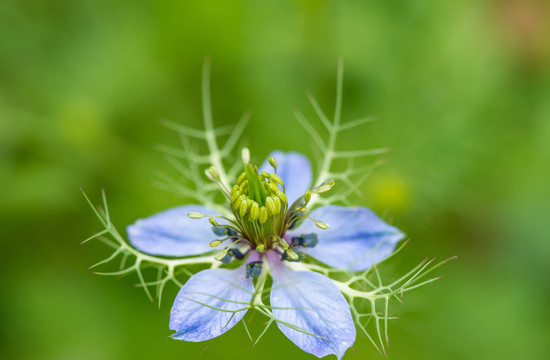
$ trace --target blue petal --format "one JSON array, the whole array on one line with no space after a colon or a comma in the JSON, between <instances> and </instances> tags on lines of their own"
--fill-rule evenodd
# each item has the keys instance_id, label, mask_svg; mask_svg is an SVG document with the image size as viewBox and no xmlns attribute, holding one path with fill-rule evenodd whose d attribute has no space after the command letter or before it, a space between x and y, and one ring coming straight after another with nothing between
<instances>
[{"instance_id":1,"label":"blue petal","mask_svg":"<svg viewBox=\"0 0 550 360\"><path fill-rule=\"evenodd\" d=\"M170 322L170 329L177 332L172 337L178 340L197 342L211 339L225 333L241 320L245 313L254 291L253 283L251 278L246 279L246 264L234 270L224 269L210 269L202 271L192 276L180 290L175 300L171 311Z\"/></svg>"},{"instance_id":2,"label":"blue petal","mask_svg":"<svg viewBox=\"0 0 550 360\"><path fill-rule=\"evenodd\" d=\"M396 227L388 225L367 208L356 207L325 206L315 210L309 215L313 218L328 223L330 227L326 230L322 230L315 226L313 222L307 220L291 233L298 235L310 233L316 233L319 241L316 247L304 249L305 253L332 267L346 269L354 271L362 271L383 260L393 252L396 245L404 236Z\"/></svg>"},{"instance_id":3,"label":"blue petal","mask_svg":"<svg viewBox=\"0 0 550 360\"><path fill-rule=\"evenodd\" d=\"M282 264L278 257L270 256L269 260L272 268L273 286L271 292L271 307L279 328L291 341L303 350L318 357L322 357L333 354L340 360L347 350L355 342L356 332L348 303L344 297L332 281L324 275L308 271L292 271ZM291 328L280 321L293 325L309 334Z\"/></svg>"},{"instance_id":4,"label":"blue petal","mask_svg":"<svg viewBox=\"0 0 550 360\"><path fill-rule=\"evenodd\" d=\"M285 153L280 151L274 151L267 156L272 157L277 161L277 174L283 181L285 185L285 192L290 205L310 188L312 180L312 172L311 165L307 157L297 152L289 152ZM266 159L258 171L265 171L269 173L273 173L273 169Z\"/></svg>"},{"instance_id":5,"label":"blue petal","mask_svg":"<svg viewBox=\"0 0 550 360\"><path fill-rule=\"evenodd\" d=\"M205 214L217 215L218 212L200 205L186 205L163 211L145 219L137 220L134 224L127 227L127 231L130 243L139 250L152 255L173 256L187 256L201 254L212 250L208 243L217 237L212 231L212 227L207 218L199 219L192 219L188 217L188 212L199 212Z\"/></svg>"}]
</instances>

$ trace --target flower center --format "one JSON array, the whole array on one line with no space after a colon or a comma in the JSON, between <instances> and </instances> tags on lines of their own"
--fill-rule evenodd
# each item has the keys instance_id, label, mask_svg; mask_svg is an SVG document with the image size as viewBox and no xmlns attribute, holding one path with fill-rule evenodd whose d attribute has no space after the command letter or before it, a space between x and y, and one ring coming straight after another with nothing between
<instances>
[{"instance_id":1,"label":"flower center","mask_svg":"<svg viewBox=\"0 0 550 360\"><path fill-rule=\"evenodd\" d=\"M298 222L305 218L312 220L316 226L326 230L329 226L325 223L305 215L306 207L311 199L312 193L321 194L330 190L335 183L332 179L306 192L290 205L285 192L285 185L282 179L277 174L277 162L272 158L268 158L269 162L273 168L273 173L259 172L256 166L249 164L246 159L244 170L237 179L237 183L229 190L221 180L218 171L213 167L207 169L206 174L209 179L218 183L219 188L229 201L234 219L222 216L192 212L187 215L195 219L209 217L215 234L224 238L211 241L210 245L215 248L228 240L232 243L214 257L223 262L229 261L233 257L241 259L251 250L262 252L273 249L277 250L284 258L293 261L299 260L300 256L293 249L297 247L311 247L315 245L317 240L306 234L288 241L283 238L287 230L294 228ZM222 218L229 224L219 224L215 218Z\"/></svg>"},{"instance_id":2,"label":"flower center","mask_svg":"<svg viewBox=\"0 0 550 360\"><path fill-rule=\"evenodd\" d=\"M257 168L251 164L247 164L244 171L239 177L236 184L231 188L231 207L238 223L241 227L241 234L254 248L263 245L263 249L269 249L282 238L286 229L289 206L283 181L276 173L263 172L259 174Z\"/></svg>"}]
</instances>

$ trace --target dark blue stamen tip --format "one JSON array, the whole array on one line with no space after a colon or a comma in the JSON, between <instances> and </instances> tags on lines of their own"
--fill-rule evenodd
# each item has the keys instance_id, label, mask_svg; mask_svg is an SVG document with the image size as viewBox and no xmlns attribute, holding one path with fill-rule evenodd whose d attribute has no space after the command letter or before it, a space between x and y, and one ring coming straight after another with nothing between
<instances>
[{"instance_id":1,"label":"dark blue stamen tip","mask_svg":"<svg viewBox=\"0 0 550 360\"><path fill-rule=\"evenodd\" d=\"M228 252L220 261L225 264L226 264L230 262L232 258L232 255Z\"/></svg>"},{"instance_id":2,"label":"dark blue stamen tip","mask_svg":"<svg viewBox=\"0 0 550 360\"><path fill-rule=\"evenodd\" d=\"M238 260L242 260L244 257L245 256L240 250L236 249L231 249L227 252L233 256Z\"/></svg>"},{"instance_id":3,"label":"dark blue stamen tip","mask_svg":"<svg viewBox=\"0 0 550 360\"><path fill-rule=\"evenodd\" d=\"M253 277L257 277L261 274L262 266L263 262L261 261L252 261L246 265L246 278Z\"/></svg>"},{"instance_id":4,"label":"dark blue stamen tip","mask_svg":"<svg viewBox=\"0 0 550 360\"><path fill-rule=\"evenodd\" d=\"M304 257L304 255L302 252L294 250L294 254L295 252L298 256L298 258L297 259L293 259L289 258L287 253L286 251L282 254L281 259L281 260L285 261L294 262L299 262L303 261Z\"/></svg>"},{"instance_id":5,"label":"dark blue stamen tip","mask_svg":"<svg viewBox=\"0 0 550 360\"><path fill-rule=\"evenodd\" d=\"M226 233L227 235L232 236L236 236L238 233L232 228L225 228L227 232Z\"/></svg>"},{"instance_id":6,"label":"dark blue stamen tip","mask_svg":"<svg viewBox=\"0 0 550 360\"><path fill-rule=\"evenodd\" d=\"M291 242L292 247L297 247L299 246L307 248L312 248L316 246L318 242L318 238L316 234L315 233L311 233L309 234L303 234L297 237L294 237L291 239L292 243Z\"/></svg>"},{"instance_id":7,"label":"dark blue stamen tip","mask_svg":"<svg viewBox=\"0 0 550 360\"><path fill-rule=\"evenodd\" d=\"M217 236L221 236L228 235L228 228L216 226L214 226L213 225L212 230Z\"/></svg>"}]
</instances>

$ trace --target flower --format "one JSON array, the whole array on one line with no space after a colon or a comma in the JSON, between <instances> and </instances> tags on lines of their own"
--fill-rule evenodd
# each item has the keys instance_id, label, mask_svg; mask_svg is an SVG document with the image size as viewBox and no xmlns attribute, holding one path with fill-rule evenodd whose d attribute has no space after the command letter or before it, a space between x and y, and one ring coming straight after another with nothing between
<instances>
[{"instance_id":1,"label":"flower","mask_svg":"<svg viewBox=\"0 0 550 360\"><path fill-rule=\"evenodd\" d=\"M134 223L127 228L130 244L146 254L174 257L188 257L210 252L214 246L224 248L215 256L220 263L243 262L236 268L211 268L196 273L182 286L173 304L170 319L170 329L175 331L174 339L197 342L211 339L226 332L239 322L249 309L255 309L268 316L291 341L303 350L318 357L334 354L339 360L355 342L356 330L349 304L336 282L321 273L313 271L302 262L307 256L313 258L329 267L353 271L364 271L389 256L403 236L398 229L385 223L371 211L363 207L322 206L308 212L313 198L329 190L335 183L331 180L312 188L312 172L309 160L299 153L274 151L259 168L248 163L231 190L220 179L215 168L207 169L207 176L217 183L230 203L231 216L224 216L220 212L201 205L186 205L170 209ZM265 286L269 275L272 280L269 305L264 304Z\"/></svg>"}]
</instances>

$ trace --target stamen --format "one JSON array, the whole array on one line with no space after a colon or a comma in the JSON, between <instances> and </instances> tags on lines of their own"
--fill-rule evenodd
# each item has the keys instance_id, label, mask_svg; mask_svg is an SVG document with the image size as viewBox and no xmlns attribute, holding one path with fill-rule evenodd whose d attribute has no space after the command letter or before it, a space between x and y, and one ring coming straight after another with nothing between
<instances>
[{"instance_id":1,"label":"stamen","mask_svg":"<svg viewBox=\"0 0 550 360\"><path fill-rule=\"evenodd\" d=\"M250 153L249 149L245 147L245 148L242 149L241 154L241 158L244 165L248 164L250 161Z\"/></svg>"},{"instance_id":2,"label":"stamen","mask_svg":"<svg viewBox=\"0 0 550 360\"><path fill-rule=\"evenodd\" d=\"M216 239L216 240L211 241L209 244L209 246L214 247L216 247L220 245L223 241L221 240Z\"/></svg>"},{"instance_id":3,"label":"stamen","mask_svg":"<svg viewBox=\"0 0 550 360\"><path fill-rule=\"evenodd\" d=\"M287 249L284 254L290 259L293 260L297 260L299 259L299 255L295 252L293 250Z\"/></svg>"},{"instance_id":4,"label":"stamen","mask_svg":"<svg viewBox=\"0 0 550 360\"><path fill-rule=\"evenodd\" d=\"M311 190L313 193L320 194L327 192L334 186L335 182L334 180L328 180L324 182L319 186Z\"/></svg>"},{"instance_id":5,"label":"stamen","mask_svg":"<svg viewBox=\"0 0 550 360\"><path fill-rule=\"evenodd\" d=\"M305 205L307 205L311 199L311 192L312 191L308 190L305 192L304 199Z\"/></svg>"},{"instance_id":6,"label":"stamen","mask_svg":"<svg viewBox=\"0 0 550 360\"><path fill-rule=\"evenodd\" d=\"M268 211L265 206L262 206L260 209L259 220L260 224L264 224L267 221L268 217Z\"/></svg>"},{"instance_id":7,"label":"stamen","mask_svg":"<svg viewBox=\"0 0 550 360\"><path fill-rule=\"evenodd\" d=\"M317 220L309 216L303 215L299 215L301 216L296 216L294 219L294 221L300 218L307 218L313 221L317 227L321 228L322 229L328 229L329 227L330 226L326 223L319 220Z\"/></svg>"},{"instance_id":8,"label":"stamen","mask_svg":"<svg viewBox=\"0 0 550 360\"><path fill-rule=\"evenodd\" d=\"M277 170L277 164L276 160L272 157L270 157L269 156L268 161L273 168L276 174Z\"/></svg>"},{"instance_id":9,"label":"stamen","mask_svg":"<svg viewBox=\"0 0 550 360\"><path fill-rule=\"evenodd\" d=\"M277 213L275 209L275 204L273 198L270 196L268 196L265 201L265 205L270 215L273 215Z\"/></svg>"},{"instance_id":10,"label":"stamen","mask_svg":"<svg viewBox=\"0 0 550 360\"><path fill-rule=\"evenodd\" d=\"M252 206L250 208L250 220L252 221L256 221L258 218L260 214L260 209L258 203L254 201L252 204Z\"/></svg>"},{"instance_id":11,"label":"stamen","mask_svg":"<svg viewBox=\"0 0 550 360\"><path fill-rule=\"evenodd\" d=\"M189 212L188 215L189 218L196 219L200 219L206 216L208 216L198 212Z\"/></svg>"},{"instance_id":12,"label":"stamen","mask_svg":"<svg viewBox=\"0 0 550 360\"><path fill-rule=\"evenodd\" d=\"M282 180L277 174L273 173L269 175L271 176L270 177L277 183L281 185L285 185L284 184Z\"/></svg>"}]
</instances>

